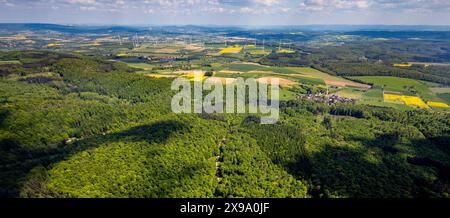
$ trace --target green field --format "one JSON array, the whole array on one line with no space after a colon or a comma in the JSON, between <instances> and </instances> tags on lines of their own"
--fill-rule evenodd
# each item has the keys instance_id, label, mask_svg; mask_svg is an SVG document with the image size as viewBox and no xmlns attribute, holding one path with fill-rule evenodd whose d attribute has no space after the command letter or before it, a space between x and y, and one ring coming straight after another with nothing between
<instances>
[{"instance_id":1,"label":"green field","mask_svg":"<svg viewBox=\"0 0 450 218\"><path fill-rule=\"evenodd\" d=\"M283 75L275 74L275 76L277 76L281 78L289 79L300 83L314 85L325 85L325 82L323 80L315 78L312 78L300 76L295 76Z\"/></svg>"},{"instance_id":2,"label":"green field","mask_svg":"<svg viewBox=\"0 0 450 218\"><path fill-rule=\"evenodd\" d=\"M136 68L141 69L147 71L151 70L153 67L153 65L145 63L127 63L127 65L133 68Z\"/></svg>"},{"instance_id":3,"label":"green field","mask_svg":"<svg viewBox=\"0 0 450 218\"><path fill-rule=\"evenodd\" d=\"M271 71L275 73L284 74L297 74L299 73L295 71L285 67L284 68L282 67L268 67L261 70L270 71Z\"/></svg>"},{"instance_id":4,"label":"green field","mask_svg":"<svg viewBox=\"0 0 450 218\"><path fill-rule=\"evenodd\" d=\"M284 101L293 100L296 98L296 94L288 89L289 88L281 88L280 91L279 96L280 100Z\"/></svg>"},{"instance_id":5,"label":"green field","mask_svg":"<svg viewBox=\"0 0 450 218\"><path fill-rule=\"evenodd\" d=\"M16 60L6 61L1 61L0 59L0 65L16 64L21 64L21 62Z\"/></svg>"},{"instance_id":6,"label":"green field","mask_svg":"<svg viewBox=\"0 0 450 218\"><path fill-rule=\"evenodd\" d=\"M287 67L273 67L258 65L254 64L250 64L240 63L238 64L234 63L236 64L231 64L226 67L225 69L233 71L240 71L244 72L257 71L271 71L275 73L284 74L298 74L300 73L295 70L291 69Z\"/></svg>"},{"instance_id":7,"label":"green field","mask_svg":"<svg viewBox=\"0 0 450 218\"><path fill-rule=\"evenodd\" d=\"M426 101L444 101L440 98L435 94L434 94L426 84L420 81L412 79L386 76L356 76L351 78L353 79L364 82L364 83L373 84L375 89L380 89L384 88L385 91L398 92L404 95L411 95L409 96L418 95Z\"/></svg>"},{"instance_id":8,"label":"green field","mask_svg":"<svg viewBox=\"0 0 450 218\"><path fill-rule=\"evenodd\" d=\"M247 51L247 53L250 53L252 55L268 55L272 52L265 50L267 51L259 50L254 50L250 51Z\"/></svg>"},{"instance_id":9,"label":"green field","mask_svg":"<svg viewBox=\"0 0 450 218\"><path fill-rule=\"evenodd\" d=\"M257 65L251 64L231 64L224 68L231 71L237 71L246 72L260 70L264 69L265 67Z\"/></svg>"},{"instance_id":10,"label":"green field","mask_svg":"<svg viewBox=\"0 0 450 218\"><path fill-rule=\"evenodd\" d=\"M263 73L254 72L250 73L225 73L219 72L214 75L214 76L228 78L236 78L240 77L247 78L258 78L268 76L273 76L277 74Z\"/></svg>"},{"instance_id":11,"label":"green field","mask_svg":"<svg viewBox=\"0 0 450 218\"><path fill-rule=\"evenodd\" d=\"M354 77L350 77L353 79L362 81L366 83L374 84L374 86L379 87L384 87L386 91L405 92L409 92L409 88L412 87L418 91L426 92L430 92L427 86L423 83L419 81L413 79L384 76L356 76Z\"/></svg>"},{"instance_id":12,"label":"green field","mask_svg":"<svg viewBox=\"0 0 450 218\"><path fill-rule=\"evenodd\" d=\"M361 91L349 88L344 88L334 93L334 94L338 96L353 99L358 99L358 100L362 99L363 95L363 92Z\"/></svg>"},{"instance_id":13,"label":"green field","mask_svg":"<svg viewBox=\"0 0 450 218\"><path fill-rule=\"evenodd\" d=\"M363 95L363 99L366 101L383 101L383 91L381 89L373 88L374 89L367 90Z\"/></svg>"},{"instance_id":14,"label":"green field","mask_svg":"<svg viewBox=\"0 0 450 218\"><path fill-rule=\"evenodd\" d=\"M317 70L310 67L288 67L288 69L291 69L297 72L301 72L303 74L307 74L305 75L312 74L324 74L323 72ZM327 75L328 75L330 74L325 74Z\"/></svg>"},{"instance_id":15,"label":"green field","mask_svg":"<svg viewBox=\"0 0 450 218\"><path fill-rule=\"evenodd\" d=\"M302 75L310 76L315 78L319 78L324 80L343 81L349 81L344 78L331 75L317 70L309 67L290 67L287 69L289 69L297 73L304 74Z\"/></svg>"},{"instance_id":16,"label":"green field","mask_svg":"<svg viewBox=\"0 0 450 218\"><path fill-rule=\"evenodd\" d=\"M440 99L444 100L447 104L450 104L450 93L438 93L437 95Z\"/></svg>"},{"instance_id":17,"label":"green field","mask_svg":"<svg viewBox=\"0 0 450 218\"><path fill-rule=\"evenodd\" d=\"M357 87L360 89L366 89L368 88L365 84L361 84L341 77L331 75L312 68L310 67L290 67L286 69L288 69L294 71L298 74L301 74L308 77L320 79L326 81L331 84L335 83L340 84L345 84L345 86L350 87Z\"/></svg>"}]
</instances>

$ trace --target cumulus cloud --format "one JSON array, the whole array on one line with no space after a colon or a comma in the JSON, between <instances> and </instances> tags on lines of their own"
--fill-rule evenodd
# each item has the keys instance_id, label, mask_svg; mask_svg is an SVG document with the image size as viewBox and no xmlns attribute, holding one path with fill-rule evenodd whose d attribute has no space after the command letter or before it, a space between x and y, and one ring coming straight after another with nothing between
<instances>
[{"instance_id":1,"label":"cumulus cloud","mask_svg":"<svg viewBox=\"0 0 450 218\"><path fill-rule=\"evenodd\" d=\"M96 0L68 0L69 3L74 4L87 4L85 5L95 4L96 2Z\"/></svg>"},{"instance_id":2,"label":"cumulus cloud","mask_svg":"<svg viewBox=\"0 0 450 218\"><path fill-rule=\"evenodd\" d=\"M313 14L321 12L325 12L331 15L340 15L344 12L356 12L378 14L390 13L399 15L404 14L423 14L446 13L450 14L450 0L0 0L0 9L10 12L13 9L18 10L25 8L31 8L42 10L46 8L54 13L73 13L78 12L87 14L108 13L139 14L156 16L173 14L178 15L200 16L233 15L263 16L261 15L274 16L280 15L287 16L295 16L299 14ZM9 14L18 16L18 14L10 13Z\"/></svg>"},{"instance_id":3,"label":"cumulus cloud","mask_svg":"<svg viewBox=\"0 0 450 218\"><path fill-rule=\"evenodd\" d=\"M375 11L385 11L400 12L398 11L412 10L449 11L450 9L450 0L301 0L298 7L302 10L311 11L330 11L347 10L351 10L355 11L369 9Z\"/></svg>"},{"instance_id":4,"label":"cumulus cloud","mask_svg":"<svg viewBox=\"0 0 450 218\"><path fill-rule=\"evenodd\" d=\"M260 4L268 6L276 5L281 3L284 1L280 0L253 0L254 3Z\"/></svg>"},{"instance_id":5,"label":"cumulus cloud","mask_svg":"<svg viewBox=\"0 0 450 218\"><path fill-rule=\"evenodd\" d=\"M332 10L353 9L367 9L371 3L369 0L302 0L300 3L300 9L307 10L317 11L328 10Z\"/></svg>"},{"instance_id":6,"label":"cumulus cloud","mask_svg":"<svg viewBox=\"0 0 450 218\"><path fill-rule=\"evenodd\" d=\"M449 11L450 7L450 0L38 0L34 1L28 0L0 0L0 5L25 5L30 4L41 5L51 7L77 7L90 8L94 7L99 10L124 9L129 9L136 8L145 11L152 8L155 12L168 11L182 11L188 8L192 11L208 11L212 13L219 12L223 13L228 12L237 12L248 13L248 11L263 11L282 12L298 10L303 11L328 11L351 10L355 11L366 10L389 10L393 11L397 10L424 10Z\"/></svg>"},{"instance_id":7,"label":"cumulus cloud","mask_svg":"<svg viewBox=\"0 0 450 218\"><path fill-rule=\"evenodd\" d=\"M241 13L247 14L250 13L254 13L255 11L255 9L247 7L244 7L239 10Z\"/></svg>"},{"instance_id":8,"label":"cumulus cloud","mask_svg":"<svg viewBox=\"0 0 450 218\"><path fill-rule=\"evenodd\" d=\"M83 6L79 8L83 11L92 11L96 10L96 7L91 6L87 7L88 6Z\"/></svg>"},{"instance_id":9,"label":"cumulus cloud","mask_svg":"<svg viewBox=\"0 0 450 218\"><path fill-rule=\"evenodd\" d=\"M10 7L14 7L16 5L8 0L0 0L0 7L2 5Z\"/></svg>"}]
</instances>

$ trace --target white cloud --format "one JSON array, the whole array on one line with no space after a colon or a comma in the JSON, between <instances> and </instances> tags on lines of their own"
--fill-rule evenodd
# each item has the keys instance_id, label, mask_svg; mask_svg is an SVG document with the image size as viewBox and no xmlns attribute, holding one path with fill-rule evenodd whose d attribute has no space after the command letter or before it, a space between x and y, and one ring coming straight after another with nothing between
<instances>
[{"instance_id":1,"label":"white cloud","mask_svg":"<svg viewBox=\"0 0 450 218\"><path fill-rule=\"evenodd\" d=\"M0 0L0 6L3 5L5 5L9 7L13 7L16 5L10 1L6 0Z\"/></svg>"},{"instance_id":2,"label":"white cloud","mask_svg":"<svg viewBox=\"0 0 450 218\"><path fill-rule=\"evenodd\" d=\"M279 4L283 1L281 0L251 0L255 3L260 4L267 6L270 6Z\"/></svg>"},{"instance_id":3,"label":"white cloud","mask_svg":"<svg viewBox=\"0 0 450 218\"><path fill-rule=\"evenodd\" d=\"M214 13L227 13L227 12L229 13L230 11L222 7L203 7L201 10L201 12Z\"/></svg>"},{"instance_id":4,"label":"white cloud","mask_svg":"<svg viewBox=\"0 0 450 218\"><path fill-rule=\"evenodd\" d=\"M251 13L255 13L255 9L247 7L243 7L242 9L241 7L239 11L242 13L247 14Z\"/></svg>"},{"instance_id":5,"label":"white cloud","mask_svg":"<svg viewBox=\"0 0 450 218\"><path fill-rule=\"evenodd\" d=\"M144 12L146 14L154 14L155 12L155 10L153 9L145 9Z\"/></svg>"},{"instance_id":6,"label":"white cloud","mask_svg":"<svg viewBox=\"0 0 450 218\"><path fill-rule=\"evenodd\" d=\"M96 7L90 6L83 6L79 8L81 9L79 10L86 11L93 11L97 9Z\"/></svg>"},{"instance_id":7,"label":"white cloud","mask_svg":"<svg viewBox=\"0 0 450 218\"><path fill-rule=\"evenodd\" d=\"M226 14L240 15L244 16L261 17L266 16L268 22L277 19L281 20L284 19L288 22L304 21L308 15L313 15L319 12L324 13L330 16L318 18L311 17L312 22L329 19L333 22L338 21L332 17L343 17L347 14L354 14L359 13L358 19L367 14L371 14L379 20L390 13L393 18L402 16L408 18L412 15L419 15L436 16L440 23L445 22L450 24L450 21L443 21L437 15L450 14L450 0L32 0L0 0L0 9L9 12L15 10L19 11L25 8L32 8L35 11L43 10L41 14L45 14L46 10L52 10L52 14L61 13L61 17L73 12L79 16L89 15L94 13L99 15L113 13L125 13L131 16L144 16L150 14L154 16L174 15L169 19L185 21L192 17L200 19L206 19L205 23L209 22L209 17L220 17L227 22L235 17L224 18ZM4 16L10 16L25 17L18 13L9 13ZM282 18L275 18L278 16Z\"/></svg>"},{"instance_id":8,"label":"white cloud","mask_svg":"<svg viewBox=\"0 0 450 218\"><path fill-rule=\"evenodd\" d=\"M96 4L96 0L68 0L69 3L74 4L80 4L89 5Z\"/></svg>"},{"instance_id":9,"label":"white cloud","mask_svg":"<svg viewBox=\"0 0 450 218\"><path fill-rule=\"evenodd\" d=\"M357 1L356 4L357 7L363 9L365 9L369 7L369 3L367 1L363 0L359 1Z\"/></svg>"},{"instance_id":10,"label":"white cloud","mask_svg":"<svg viewBox=\"0 0 450 218\"><path fill-rule=\"evenodd\" d=\"M369 0L302 0L299 5L300 9L304 10L315 11L323 11L344 10L365 9L369 8L370 4Z\"/></svg>"}]
</instances>

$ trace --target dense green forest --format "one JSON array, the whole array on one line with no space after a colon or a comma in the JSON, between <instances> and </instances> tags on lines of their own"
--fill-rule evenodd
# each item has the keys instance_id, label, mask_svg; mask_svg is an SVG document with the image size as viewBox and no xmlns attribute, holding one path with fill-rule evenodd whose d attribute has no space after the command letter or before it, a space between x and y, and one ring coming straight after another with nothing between
<instances>
[{"instance_id":1,"label":"dense green forest","mask_svg":"<svg viewBox=\"0 0 450 218\"><path fill-rule=\"evenodd\" d=\"M173 93L170 89L171 80L150 78L137 74L123 63L74 54L33 51L0 53L0 58L18 61L0 65L0 197L310 197L319 198L342 197L450 197L450 113L421 110L402 111L388 108L339 104L332 106L305 100L292 100L281 103L280 121L273 125L260 125L258 115L234 114L172 114L170 104Z\"/></svg>"}]
</instances>

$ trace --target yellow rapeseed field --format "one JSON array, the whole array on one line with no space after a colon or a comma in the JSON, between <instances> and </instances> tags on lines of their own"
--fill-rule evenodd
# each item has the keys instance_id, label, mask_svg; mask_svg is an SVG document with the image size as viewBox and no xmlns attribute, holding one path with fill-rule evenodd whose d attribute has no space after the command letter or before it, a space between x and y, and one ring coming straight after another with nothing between
<instances>
[{"instance_id":1,"label":"yellow rapeseed field","mask_svg":"<svg viewBox=\"0 0 450 218\"><path fill-rule=\"evenodd\" d=\"M409 63L403 63L399 64L393 64L394 67L412 67L413 65Z\"/></svg>"},{"instance_id":2,"label":"yellow rapeseed field","mask_svg":"<svg viewBox=\"0 0 450 218\"><path fill-rule=\"evenodd\" d=\"M450 108L448 107L450 107L448 104L441 102L436 102L428 101L427 104L432 107Z\"/></svg>"},{"instance_id":3,"label":"yellow rapeseed field","mask_svg":"<svg viewBox=\"0 0 450 218\"><path fill-rule=\"evenodd\" d=\"M249 53L252 55L267 55L271 53L268 51L258 50L256 51L250 51Z\"/></svg>"},{"instance_id":4,"label":"yellow rapeseed field","mask_svg":"<svg viewBox=\"0 0 450 218\"><path fill-rule=\"evenodd\" d=\"M61 46L61 44L53 43L49 43L48 45L47 43L47 47L52 47Z\"/></svg>"},{"instance_id":5,"label":"yellow rapeseed field","mask_svg":"<svg viewBox=\"0 0 450 218\"><path fill-rule=\"evenodd\" d=\"M220 51L219 53L222 54L228 54L228 53L232 54L236 54L241 52L242 48L243 47L237 46L233 46L231 47L225 48Z\"/></svg>"},{"instance_id":6,"label":"yellow rapeseed field","mask_svg":"<svg viewBox=\"0 0 450 218\"><path fill-rule=\"evenodd\" d=\"M190 74L186 74L182 76L189 78L190 81L202 81L208 78L207 76L204 76L204 74L198 74L198 75L195 73L188 73Z\"/></svg>"},{"instance_id":7,"label":"yellow rapeseed field","mask_svg":"<svg viewBox=\"0 0 450 218\"><path fill-rule=\"evenodd\" d=\"M422 99L416 96L409 96L390 94L384 94L384 99L386 100L397 101L401 101L410 106L416 106L423 109L428 109L429 107Z\"/></svg>"},{"instance_id":8,"label":"yellow rapeseed field","mask_svg":"<svg viewBox=\"0 0 450 218\"><path fill-rule=\"evenodd\" d=\"M125 53L119 53L115 55L118 57L122 57L129 56Z\"/></svg>"},{"instance_id":9,"label":"yellow rapeseed field","mask_svg":"<svg viewBox=\"0 0 450 218\"><path fill-rule=\"evenodd\" d=\"M295 53L295 51L294 50L284 49L280 49L282 50L278 50L277 53Z\"/></svg>"},{"instance_id":10,"label":"yellow rapeseed field","mask_svg":"<svg viewBox=\"0 0 450 218\"><path fill-rule=\"evenodd\" d=\"M103 45L97 42L93 42L95 43L91 43L79 45L82 47L97 47Z\"/></svg>"}]
</instances>

